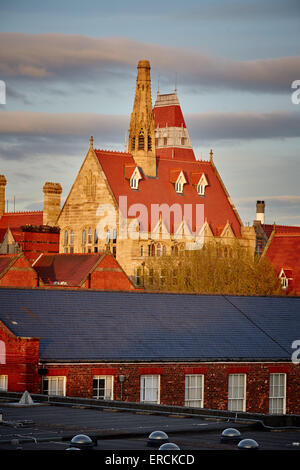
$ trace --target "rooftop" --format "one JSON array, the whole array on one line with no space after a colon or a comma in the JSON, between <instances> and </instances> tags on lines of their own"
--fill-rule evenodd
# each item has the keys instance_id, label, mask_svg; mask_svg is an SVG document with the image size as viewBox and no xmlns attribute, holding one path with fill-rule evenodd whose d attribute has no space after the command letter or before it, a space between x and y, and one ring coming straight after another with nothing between
<instances>
[{"instance_id":1,"label":"rooftop","mask_svg":"<svg viewBox=\"0 0 300 470\"><path fill-rule=\"evenodd\" d=\"M1 320L15 336L40 337L40 359L58 361L66 360L127 362L136 361L208 361L212 360L245 361L249 360L256 361L266 360L291 361L291 345L297 337L296 331L300 331L299 297L263 297L148 293L144 292L132 292L75 290L21 289L0 288Z\"/></svg>"},{"instance_id":2,"label":"rooftop","mask_svg":"<svg viewBox=\"0 0 300 470\"><path fill-rule=\"evenodd\" d=\"M266 415L253 416L246 413L240 418L229 412L217 415L215 410L205 410L182 407L166 407L162 405L150 406L135 403L107 402L100 400L68 399L67 398L32 395L34 405L18 406L21 394L1 392L0 405L2 412L2 423L0 420L0 450L65 450L70 447L72 438L79 434L88 435L94 443L93 450L104 451L109 455L112 450L125 451L132 450L152 452L147 443L150 433L159 430L166 433L170 442L177 444L181 451L192 455L198 451L238 451L237 442L227 443L221 442L222 432L228 428L238 429L242 439L254 439L259 445L258 451L262 452L291 451L300 450L300 429L297 421L290 427L283 416L279 422L277 417L272 423L271 417ZM248 458L252 456L247 453L242 457ZM122 455L121 451L116 455Z\"/></svg>"}]
</instances>

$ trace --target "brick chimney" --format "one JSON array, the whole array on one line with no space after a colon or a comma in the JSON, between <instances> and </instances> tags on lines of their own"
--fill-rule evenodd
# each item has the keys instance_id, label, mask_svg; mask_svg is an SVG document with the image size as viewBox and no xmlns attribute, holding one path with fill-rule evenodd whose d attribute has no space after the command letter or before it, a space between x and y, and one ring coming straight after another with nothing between
<instances>
[{"instance_id":1,"label":"brick chimney","mask_svg":"<svg viewBox=\"0 0 300 470\"><path fill-rule=\"evenodd\" d=\"M0 175L0 216L1 218L5 211L5 187L7 182L5 177L4 175Z\"/></svg>"},{"instance_id":2,"label":"brick chimney","mask_svg":"<svg viewBox=\"0 0 300 470\"><path fill-rule=\"evenodd\" d=\"M43 225L55 226L61 210L61 198L62 188L60 184L51 182L46 182L43 188L44 196Z\"/></svg>"},{"instance_id":3,"label":"brick chimney","mask_svg":"<svg viewBox=\"0 0 300 470\"><path fill-rule=\"evenodd\" d=\"M263 201L257 201L256 206L256 220L258 221L262 224L266 223L264 221L265 206L265 202Z\"/></svg>"}]
</instances>

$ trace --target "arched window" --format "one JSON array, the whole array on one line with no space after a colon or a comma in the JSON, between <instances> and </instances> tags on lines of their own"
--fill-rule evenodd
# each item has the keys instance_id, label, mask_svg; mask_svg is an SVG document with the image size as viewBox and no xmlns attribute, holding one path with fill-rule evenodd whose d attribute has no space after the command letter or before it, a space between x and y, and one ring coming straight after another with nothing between
<instances>
[{"instance_id":1,"label":"arched window","mask_svg":"<svg viewBox=\"0 0 300 470\"><path fill-rule=\"evenodd\" d=\"M64 235L64 244L65 246L68 245L68 239L69 237L68 230L65 230Z\"/></svg>"},{"instance_id":2,"label":"arched window","mask_svg":"<svg viewBox=\"0 0 300 470\"><path fill-rule=\"evenodd\" d=\"M86 243L86 232L85 228L82 232L82 244L85 245Z\"/></svg>"},{"instance_id":3,"label":"arched window","mask_svg":"<svg viewBox=\"0 0 300 470\"><path fill-rule=\"evenodd\" d=\"M163 245L162 249L162 253L164 257L166 254L166 245Z\"/></svg>"},{"instance_id":4,"label":"arched window","mask_svg":"<svg viewBox=\"0 0 300 470\"><path fill-rule=\"evenodd\" d=\"M74 230L71 230L70 233L70 245L72 245L73 247L74 243Z\"/></svg>"},{"instance_id":5,"label":"arched window","mask_svg":"<svg viewBox=\"0 0 300 470\"><path fill-rule=\"evenodd\" d=\"M92 242L92 230L91 226L88 230L88 244L91 244Z\"/></svg>"},{"instance_id":6,"label":"arched window","mask_svg":"<svg viewBox=\"0 0 300 470\"><path fill-rule=\"evenodd\" d=\"M135 140L136 140L134 135L131 139L131 149L134 150L135 150Z\"/></svg>"},{"instance_id":7,"label":"arched window","mask_svg":"<svg viewBox=\"0 0 300 470\"><path fill-rule=\"evenodd\" d=\"M143 130L141 130L139 134L138 141L138 150L144 150L145 147L144 136Z\"/></svg>"},{"instance_id":8,"label":"arched window","mask_svg":"<svg viewBox=\"0 0 300 470\"><path fill-rule=\"evenodd\" d=\"M107 229L106 236L106 243L108 244L110 241L110 229Z\"/></svg>"},{"instance_id":9,"label":"arched window","mask_svg":"<svg viewBox=\"0 0 300 470\"><path fill-rule=\"evenodd\" d=\"M148 136L148 150L152 150L152 143L151 136Z\"/></svg>"},{"instance_id":10,"label":"arched window","mask_svg":"<svg viewBox=\"0 0 300 470\"><path fill-rule=\"evenodd\" d=\"M157 246L157 254L156 252L158 258L159 257L161 256L161 246L159 243Z\"/></svg>"},{"instance_id":11,"label":"arched window","mask_svg":"<svg viewBox=\"0 0 300 470\"><path fill-rule=\"evenodd\" d=\"M97 244L98 242L98 233L96 228L94 231L94 244Z\"/></svg>"}]
</instances>

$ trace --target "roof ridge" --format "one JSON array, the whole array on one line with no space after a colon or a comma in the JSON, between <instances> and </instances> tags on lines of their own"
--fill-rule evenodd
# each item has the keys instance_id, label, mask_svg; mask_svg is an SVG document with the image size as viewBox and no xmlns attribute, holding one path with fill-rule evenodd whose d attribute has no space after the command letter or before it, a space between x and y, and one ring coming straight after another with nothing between
<instances>
[{"instance_id":1,"label":"roof ridge","mask_svg":"<svg viewBox=\"0 0 300 470\"><path fill-rule=\"evenodd\" d=\"M31 210L29 211L20 211L8 212L4 212L3 216L4 215L10 215L21 214L38 213L43 213L43 210Z\"/></svg>"},{"instance_id":2,"label":"roof ridge","mask_svg":"<svg viewBox=\"0 0 300 470\"><path fill-rule=\"evenodd\" d=\"M108 153L121 154L125 155L132 156L132 154L128 152L120 151L116 150L100 149L94 149L95 152L103 152Z\"/></svg>"}]
</instances>

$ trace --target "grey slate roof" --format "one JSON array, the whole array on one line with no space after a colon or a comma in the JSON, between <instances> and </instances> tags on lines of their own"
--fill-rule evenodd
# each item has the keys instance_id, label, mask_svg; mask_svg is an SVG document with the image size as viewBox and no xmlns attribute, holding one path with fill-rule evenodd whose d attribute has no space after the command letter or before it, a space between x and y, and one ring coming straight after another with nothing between
<instances>
[{"instance_id":1,"label":"grey slate roof","mask_svg":"<svg viewBox=\"0 0 300 470\"><path fill-rule=\"evenodd\" d=\"M40 338L40 359L58 361L163 361L237 361L256 361L263 360L290 361L292 352L291 345L295 339L300 339L300 298L292 297L249 297L122 292L78 290L8 289L0 288L0 320L17 336Z\"/></svg>"}]
</instances>

